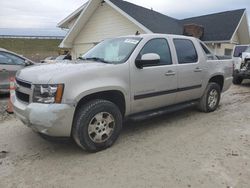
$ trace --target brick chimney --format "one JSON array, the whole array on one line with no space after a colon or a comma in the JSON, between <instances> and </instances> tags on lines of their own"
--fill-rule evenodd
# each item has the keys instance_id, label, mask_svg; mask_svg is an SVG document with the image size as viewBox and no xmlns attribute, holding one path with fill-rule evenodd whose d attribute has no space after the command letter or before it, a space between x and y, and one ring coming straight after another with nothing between
<instances>
[{"instance_id":1,"label":"brick chimney","mask_svg":"<svg viewBox=\"0 0 250 188\"><path fill-rule=\"evenodd\" d=\"M201 39L203 37L204 33L204 27L202 25L192 24L185 24L183 30L183 35L197 37L195 38Z\"/></svg>"}]
</instances>

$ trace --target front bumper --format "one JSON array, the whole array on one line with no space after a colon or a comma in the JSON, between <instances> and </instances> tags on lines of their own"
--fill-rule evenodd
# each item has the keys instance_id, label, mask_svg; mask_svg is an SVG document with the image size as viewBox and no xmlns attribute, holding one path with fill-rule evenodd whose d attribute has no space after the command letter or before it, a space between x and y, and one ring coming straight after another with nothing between
<instances>
[{"instance_id":1,"label":"front bumper","mask_svg":"<svg viewBox=\"0 0 250 188\"><path fill-rule=\"evenodd\" d=\"M234 76L240 77L244 79L250 79L250 70L239 70L241 71L237 70L235 71L234 72Z\"/></svg>"},{"instance_id":2,"label":"front bumper","mask_svg":"<svg viewBox=\"0 0 250 188\"><path fill-rule=\"evenodd\" d=\"M19 119L26 125L31 128L36 132L38 132L49 136L62 137L70 137L73 119L75 108L69 105L65 104L44 104L34 103L26 104L19 101L15 96L15 94L11 94L11 100L13 104L14 110L14 112Z\"/></svg>"}]
</instances>

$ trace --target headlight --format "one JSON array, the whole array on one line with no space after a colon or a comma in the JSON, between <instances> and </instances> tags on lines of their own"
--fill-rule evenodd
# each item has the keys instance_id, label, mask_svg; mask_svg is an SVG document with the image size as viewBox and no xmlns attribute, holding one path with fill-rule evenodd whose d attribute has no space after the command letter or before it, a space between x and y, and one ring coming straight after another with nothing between
<instances>
[{"instance_id":1,"label":"headlight","mask_svg":"<svg viewBox=\"0 0 250 188\"><path fill-rule=\"evenodd\" d=\"M48 104L53 103L61 103L62 98L63 94L64 86L63 84L55 84L51 85L35 85L34 89L33 98L33 102L38 103L44 103Z\"/></svg>"}]
</instances>

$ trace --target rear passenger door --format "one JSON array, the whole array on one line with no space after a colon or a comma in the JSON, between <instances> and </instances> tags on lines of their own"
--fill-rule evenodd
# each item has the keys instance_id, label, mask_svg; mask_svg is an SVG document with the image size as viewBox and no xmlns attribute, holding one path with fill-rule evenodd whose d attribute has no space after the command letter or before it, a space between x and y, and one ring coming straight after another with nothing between
<instances>
[{"instance_id":1,"label":"rear passenger door","mask_svg":"<svg viewBox=\"0 0 250 188\"><path fill-rule=\"evenodd\" d=\"M178 64L177 68L178 74L178 90L176 98L176 102L178 103L191 100L200 98L202 95L203 72L203 63L200 59L197 52L195 45L192 40L180 38L175 38L173 40L176 51L177 58Z\"/></svg>"}]
</instances>

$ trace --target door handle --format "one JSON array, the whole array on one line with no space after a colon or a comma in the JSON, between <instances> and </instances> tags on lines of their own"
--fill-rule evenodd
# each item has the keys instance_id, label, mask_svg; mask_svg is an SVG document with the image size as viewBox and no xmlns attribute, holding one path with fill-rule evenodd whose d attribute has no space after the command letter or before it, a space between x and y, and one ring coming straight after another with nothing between
<instances>
[{"instance_id":1,"label":"door handle","mask_svg":"<svg viewBox=\"0 0 250 188\"><path fill-rule=\"evenodd\" d=\"M165 76L174 76L176 73L173 71L171 70L167 72L166 71Z\"/></svg>"},{"instance_id":2,"label":"door handle","mask_svg":"<svg viewBox=\"0 0 250 188\"><path fill-rule=\"evenodd\" d=\"M194 72L202 72L202 69L198 67L196 68L195 68Z\"/></svg>"}]
</instances>

